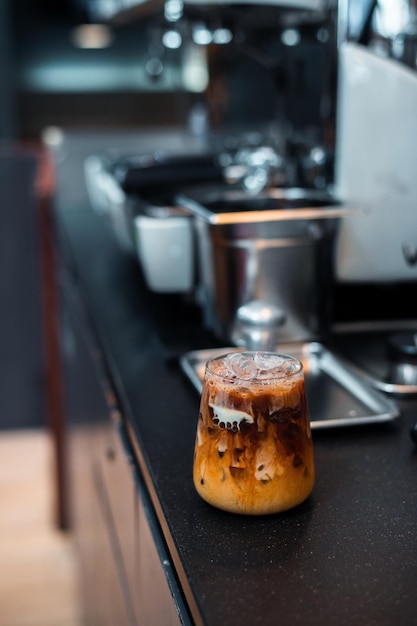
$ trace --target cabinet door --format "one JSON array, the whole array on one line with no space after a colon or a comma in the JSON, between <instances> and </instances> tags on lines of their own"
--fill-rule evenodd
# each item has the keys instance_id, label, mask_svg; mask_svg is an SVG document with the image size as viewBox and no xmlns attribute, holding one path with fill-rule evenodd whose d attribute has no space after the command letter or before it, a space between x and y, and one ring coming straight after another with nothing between
<instances>
[{"instance_id":1,"label":"cabinet door","mask_svg":"<svg viewBox=\"0 0 417 626\"><path fill-rule=\"evenodd\" d=\"M101 454L100 463L106 492L108 496L111 521L115 532L116 548L122 565L123 573L126 578L125 583L129 596L128 601L134 614L134 605L133 598L136 593L135 568L135 530L137 510L135 504L136 493L134 481L134 473L133 460L125 440L122 422L118 411L113 407L112 412L112 420L103 432L101 444ZM140 624L139 614L135 619Z\"/></svg>"},{"instance_id":2,"label":"cabinet door","mask_svg":"<svg viewBox=\"0 0 417 626\"><path fill-rule=\"evenodd\" d=\"M105 491L98 463L91 456L91 447L97 444L99 435L95 430L78 430L72 433L72 445L74 449L72 479L74 490L74 534L79 556L80 590L86 626L131 626L135 623L131 618L122 585L119 572L115 562L114 553L115 538L108 515L108 508Z\"/></svg>"},{"instance_id":3,"label":"cabinet door","mask_svg":"<svg viewBox=\"0 0 417 626\"><path fill-rule=\"evenodd\" d=\"M61 338L64 367L65 400L68 434L68 467L70 498L71 530L78 548L80 567L80 583L86 626L131 626L135 623L125 582L126 578L119 556L118 544L102 467L103 438L110 422L110 417L94 355L97 351L92 336L77 299L71 290L65 289L62 311L62 333Z\"/></svg>"},{"instance_id":4,"label":"cabinet door","mask_svg":"<svg viewBox=\"0 0 417 626\"><path fill-rule=\"evenodd\" d=\"M129 591L136 622L141 626L178 626L182 624L189 624L187 611L182 602L182 596L159 527L156 517L133 454L126 430L117 410L113 409L113 424L107 429L103 438L102 470L106 491L109 497L110 508L121 559L126 573L126 585Z\"/></svg>"},{"instance_id":5,"label":"cabinet door","mask_svg":"<svg viewBox=\"0 0 417 626\"><path fill-rule=\"evenodd\" d=\"M107 373L100 366L100 353L89 330L88 322L70 302L66 301L63 337L65 358L66 403L69 420L71 503L73 529L79 549L81 570L81 583L87 626L177 626L191 624L178 582L153 507L134 458L132 450Z\"/></svg>"}]
</instances>

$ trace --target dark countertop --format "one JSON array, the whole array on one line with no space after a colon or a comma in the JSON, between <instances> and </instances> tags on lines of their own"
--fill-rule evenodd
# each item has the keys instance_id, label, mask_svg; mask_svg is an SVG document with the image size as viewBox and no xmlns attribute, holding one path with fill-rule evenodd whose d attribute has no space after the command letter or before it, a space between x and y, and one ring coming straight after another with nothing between
<instances>
[{"instance_id":1,"label":"dark countertop","mask_svg":"<svg viewBox=\"0 0 417 626\"><path fill-rule=\"evenodd\" d=\"M85 196L79 190L81 179L80 152L70 142L64 145L58 164L57 213L61 244L72 278L79 287L109 367L138 452L138 459L195 623L211 626L313 624L385 625L417 623L415 585L417 578L417 451L412 445L408 431L415 417L417 402L402 402L403 418L392 424L314 431L315 460L317 477L313 493L305 503L289 512L268 517L248 518L226 514L207 505L197 495L192 484L192 461L199 402L198 395L180 370L177 357L188 350L216 346L215 340L200 329L198 312L174 297L155 296L146 291L138 264L120 250L107 223L91 210ZM71 153L76 164L71 171L76 191L71 194L67 163Z\"/></svg>"}]
</instances>

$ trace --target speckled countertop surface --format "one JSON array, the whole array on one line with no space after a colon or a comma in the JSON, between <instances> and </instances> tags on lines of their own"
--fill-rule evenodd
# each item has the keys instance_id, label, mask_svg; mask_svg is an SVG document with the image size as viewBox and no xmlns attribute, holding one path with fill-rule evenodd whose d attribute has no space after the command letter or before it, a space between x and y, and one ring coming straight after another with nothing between
<instances>
[{"instance_id":1,"label":"speckled countertop surface","mask_svg":"<svg viewBox=\"0 0 417 626\"><path fill-rule=\"evenodd\" d=\"M403 403L403 417L395 423L313 432L317 480L313 493L304 504L286 513L268 517L248 518L224 513L205 504L195 492L192 482L192 461L199 397L179 368L177 357L184 352L216 344L200 330L198 315L172 298L154 297L144 288L138 264L120 251L107 224L91 210L82 194L78 198L65 193L66 180L62 180L57 206L58 223L70 270L79 286L112 372L139 452L139 460L194 621L209 626L316 624L384 626L417 624L416 601L417 561L417 454L407 432L416 415L417 402Z\"/></svg>"}]
</instances>

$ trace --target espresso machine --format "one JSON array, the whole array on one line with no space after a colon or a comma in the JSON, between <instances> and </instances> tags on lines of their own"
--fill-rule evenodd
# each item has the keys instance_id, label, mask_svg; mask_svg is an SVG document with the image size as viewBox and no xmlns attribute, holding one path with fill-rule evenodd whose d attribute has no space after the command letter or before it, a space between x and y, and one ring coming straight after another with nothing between
<instances>
[{"instance_id":1,"label":"espresso machine","mask_svg":"<svg viewBox=\"0 0 417 626\"><path fill-rule=\"evenodd\" d=\"M415 114L417 103L417 4L413 1L391 2L374 0L363 4L362 14L354 16L357 3L339 2L339 9L345 17L345 29L340 35L338 70L338 100L335 187L338 196L361 207L365 219L343 221L338 236L336 263L336 277L340 281L387 283L417 280L417 182L414 170L416 158L417 118ZM352 15L351 20L347 20L349 8Z\"/></svg>"},{"instance_id":2,"label":"espresso machine","mask_svg":"<svg viewBox=\"0 0 417 626\"><path fill-rule=\"evenodd\" d=\"M201 306L205 326L226 343L265 348L287 341L307 341L323 338L330 326L332 284L414 282L417 277L417 188L414 174L417 94L415 9L413 1L393 3L355 0L264 0L260 2L176 0L137 2L90 3L92 20L144 20L150 33L148 71L158 73L164 65L161 50L172 45L187 72L189 90L193 67L201 87L191 98L183 130L187 138L184 154L163 153L128 155L116 160L93 154L86 162L86 178L93 206L110 218L122 248L138 258L150 290L160 293L178 293Z\"/></svg>"}]
</instances>

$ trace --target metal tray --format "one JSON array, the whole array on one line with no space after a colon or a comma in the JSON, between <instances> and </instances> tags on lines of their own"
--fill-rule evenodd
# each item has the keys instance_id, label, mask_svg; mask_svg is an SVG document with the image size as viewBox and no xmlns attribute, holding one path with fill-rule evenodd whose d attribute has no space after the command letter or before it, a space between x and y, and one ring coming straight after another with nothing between
<instances>
[{"instance_id":1,"label":"metal tray","mask_svg":"<svg viewBox=\"0 0 417 626\"><path fill-rule=\"evenodd\" d=\"M380 392L365 384L348 365L318 342L298 343L280 344L279 351L293 355L303 363L311 421L311 427L315 429L342 426L388 422L395 420L400 416L400 411L394 403ZM223 348L188 352L180 358L180 365L198 392L201 393L206 361L213 356L240 348Z\"/></svg>"}]
</instances>

